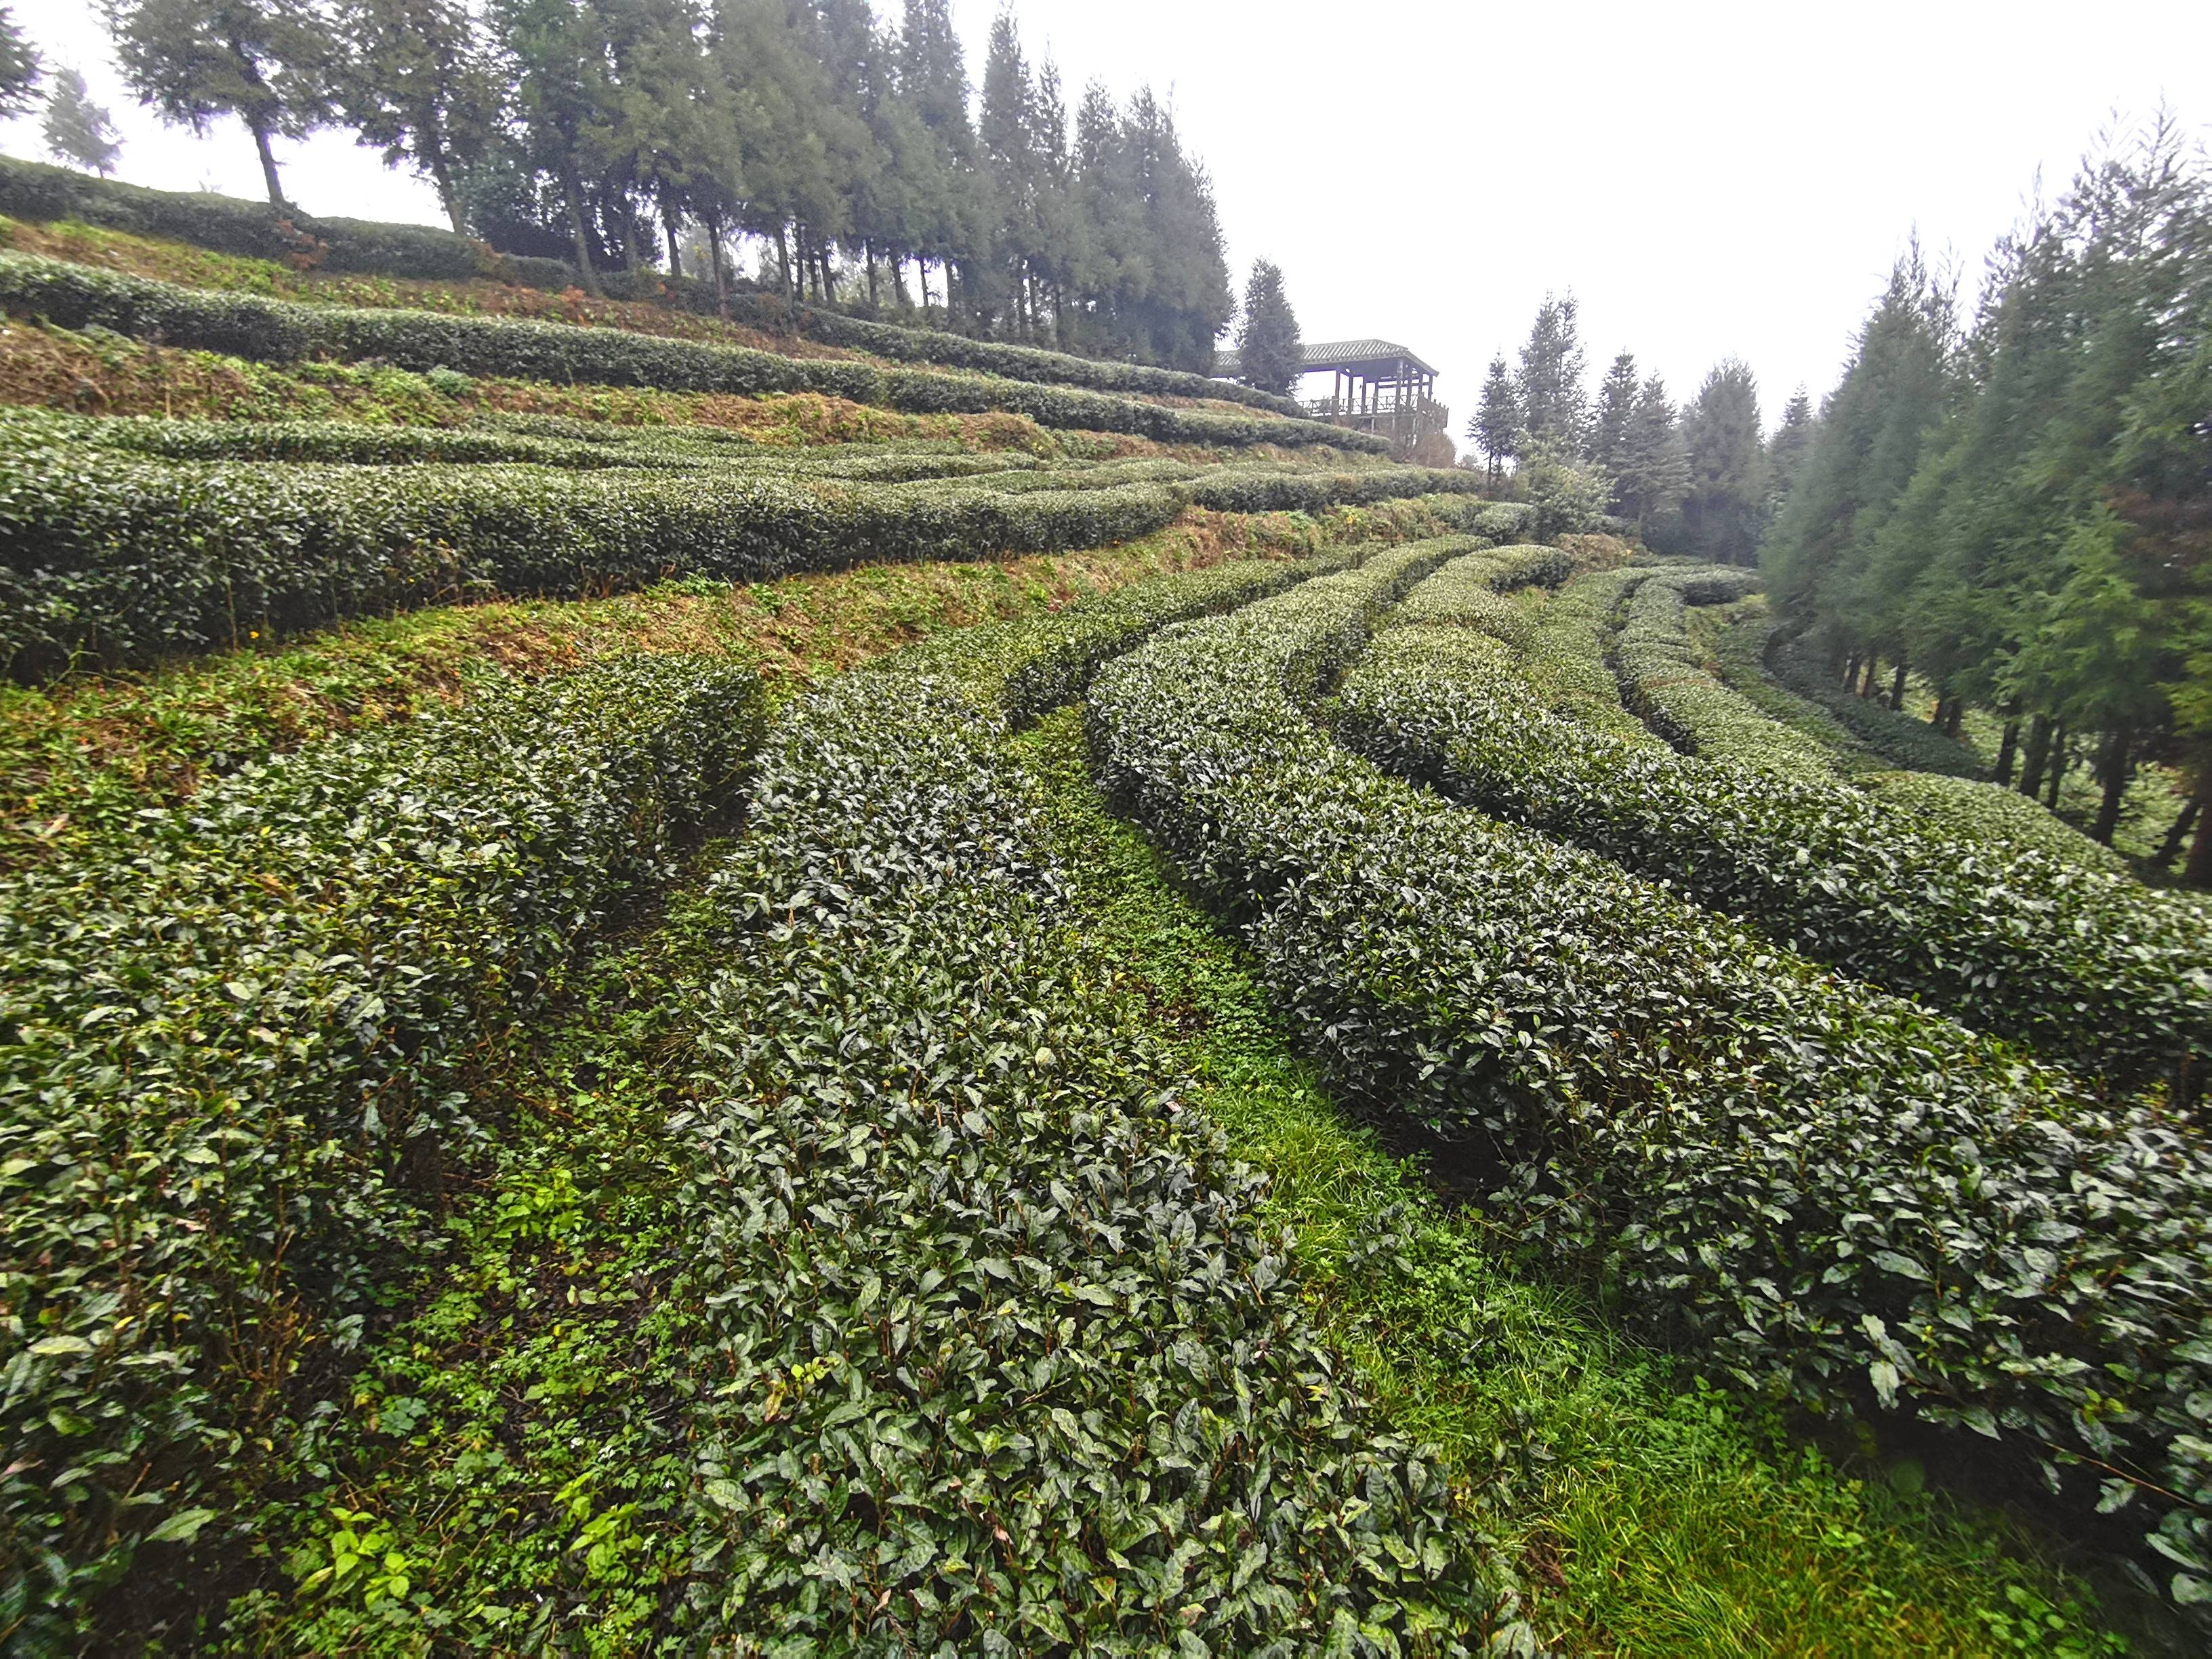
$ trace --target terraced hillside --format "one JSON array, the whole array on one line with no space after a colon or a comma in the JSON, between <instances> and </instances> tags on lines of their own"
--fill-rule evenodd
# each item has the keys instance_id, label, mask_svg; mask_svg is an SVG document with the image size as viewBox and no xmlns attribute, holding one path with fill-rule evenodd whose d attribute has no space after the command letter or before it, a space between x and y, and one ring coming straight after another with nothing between
<instances>
[{"instance_id":1,"label":"terraced hillside","mask_svg":"<svg viewBox=\"0 0 2212 1659\"><path fill-rule=\"evenodd\" d=\"M2177 1614L2099 1602L2072 1568L2136 1559L2186 1602L2207 1547L2207 1153L2193 1116L2212 1031L2204 913L2014 825L1918 815L1726 690L1688 647L1683 607L1736 593L1737 578L1669 568L1584 568L1466 473L1395 466L1351 434L1159 373L834 321L806 342L641 301L560 308L486 280L351 286L88 226L40 226L0 260L0 628L10 683L0 702L0 1641L24 1652L2114 1652ZM2051 1477L2059 1497L2029 1518L1920 1487L1963 1444Z\"/></svg>"}]
</instances>

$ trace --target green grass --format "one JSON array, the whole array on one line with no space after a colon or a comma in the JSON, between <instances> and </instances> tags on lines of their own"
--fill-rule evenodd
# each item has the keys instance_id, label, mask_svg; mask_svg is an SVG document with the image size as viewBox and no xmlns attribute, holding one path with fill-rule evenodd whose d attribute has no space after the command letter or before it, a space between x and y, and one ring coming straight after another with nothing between
<instances>
[{"instance_id":1,"label":"green grass","mask_svg":"<svg viewBox=\"0 0 2212 1659\"><path fill-rule=\"evenodd\" d=\"M1917 1465L1863 1479L1790 1439L1779 1420L1709 1387L1690 1366L1627 1341L1575 1295L1510 1270L1477 1210L1449 1208L1370 1131L1346 1120L1292 1049L1238 946L1178 893L1168 869L1134 830L1111 817L1088 776L1077 716L1063 711L1023 740L1024 754L1047 791L1077 896L1082 946L1181 1043L1204 1108L1223 1124L1238 1153L1270 1176L1272 1211L1291 1232L1316 1316L1401 1426L1433 1442L1465 1485L1468 1500L1522 1565L1538 1622L1565 1651L1644 1656L2122 1654L2131 1649L2108 1629L2089 1590L2037 1558L2028 1538L1997 1518L1918 1487Z\"/></svg>"},{"instance_id":2,"label":"green grass","mask_svg":"<svg viewBox=\"0 0 2212 1659\"><path fill-rule=\"evenodd\" d=\"M179 1650L410 1655L455 1650L622 1655L646 1650L691 1573L683 1508L693 1475L683 1403L696 1370L689 1351L707 1340L702 1304L682 1289L688 1245L678 1195L689 1166L665 1121L686 1097L696 1060L695 1008L720 957L715 911L693 881L590 965L566 1007L498 1067L499 1134L450 1198L436 1249L413 1261L389 1291L396 1316L307 1415L321 1426L295 1463L270 1472L269 1494L218 1559L215 1592L179 1624ZM694 868L711 869L721 854L710 843Z\"/></svg>"}]
</instances>

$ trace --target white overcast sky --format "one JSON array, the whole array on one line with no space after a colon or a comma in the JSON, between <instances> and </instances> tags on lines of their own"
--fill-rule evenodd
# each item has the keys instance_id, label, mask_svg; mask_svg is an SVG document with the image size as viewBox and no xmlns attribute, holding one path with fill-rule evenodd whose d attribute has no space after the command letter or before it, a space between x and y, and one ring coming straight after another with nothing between
<instances>
[{"instance_id":1,"label":"white overcast sky","mask_svg":"<svg viewBox=\"0 0 2212 1659\"><path fill-rule=\"evenodd\" d=\"M1963 265L1971 293L1989 244L2016 218L2039 171L2053 191L2111 116L2143 117L2164 100L2202 137L2212 131L2212 4L2204 0L1784 4L1463 4L1231 0L1014 0L1031 58L1051 50L1074 97L1094 75L1121 94L1146 81L1172 98L1185 138L1212 172L1237 278L1255 255L1279 261L1308 340L1376 335L1407 344L1435 364L1462 426L1492 353L1515 345L1547 289L1577 295L1594 379L1623 347L1683 398L1720 356L1742 356L1758 372L1770 416L1798 383L1820 394L1832 384L1858 323L1910 232ZM250 141L234 125L196 139L131 106L113 76L96 6L79 0L15 0L14 15L51 58L76 63L113 109L125 143L120 176L152 185L261 193ZM441 222L430 191L335 132L281 147L289 195L311 212ZM994 0L953 0L976 76ZM39 154L35 118L0 125L0 150Z\"/></svg>"}]
</instances>

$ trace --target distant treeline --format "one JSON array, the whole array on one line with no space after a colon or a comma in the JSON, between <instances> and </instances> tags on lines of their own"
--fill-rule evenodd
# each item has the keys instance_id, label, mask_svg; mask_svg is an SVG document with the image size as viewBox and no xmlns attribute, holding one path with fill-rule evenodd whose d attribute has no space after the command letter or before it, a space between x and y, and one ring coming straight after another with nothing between
<instances>
[{"instance_id":1,"label":"distant treeline","mask_svg":"<svg viewBox=\"0 0 2212 1659\"><path fill-rule=\"evenodd\" d=\"M880 25L867 0L121 0L110 10L121 67L135 94L168 119L194 127L235 113L255 139L272 203L283 200L271 138L343 127L431 181L455 229L513 255L566 258L593 291L601 271L666 265L726 287L734 237L763 239L769 284L799 300L933 309L969 331L1205 371L1233 307L1218 216L1204 168L1182 148L1170 110L1146 88L1121 104L1093 82L1071 116L1056 67L1028 62L1009 15L994 22L979 88L971 86L946 0L907 0L896 27Z\"/></svg>"},{"instance_id":2,"label":"distant treeline","mask_svg":"<svg viewBox=\"0 0 2212 1659\"><path fill-rule=\"evenodd\" d=\"M1762 435L1758 383L1749 366L1731 356L1711 369L1690 402L1677 409L1660 376L1640 377L1633 354L1624 350L1613 359L1594 398L1589 392L1576 300L1549 295L1540 308L1515 368L1502 354L1492 361L1467 434L1493 482L1535 504L1544 534L1588 530L1609 516L1656 550L1747 564L1754 560L1761 535L1803 452L1813 419L1810 400L1801 388L1771 437Z\"/></svg>"},{"instance_id":3,"label":"distant treeline","mask_svg":"<svg viewBox=\"0 0 2212 1659\"><path fill-rule=\"evenodd\" d=\"M2094 832L2109 841L2131 770L2145 758L2177 764L2191 781L2195 799L2167 839L2172 852L2195 824L2187 871L2197 885L2212 879L2212 179L2203 151L2165 118L2093 155L2057 202L2039 207L1991 252L1982 297L1970 325L1957 323L1951 283L1909 252L1861 331L1844 378L1821 407L1802 468L1763 548L1771 591L1801 649L1856 690L1900 702L1909 668L1936 689L1939 721L1954 728L1968 703L2001 711L2006 722L1996 778L2034 793L2087 737L2105 796Z\"/></svg>"}]
</instances>

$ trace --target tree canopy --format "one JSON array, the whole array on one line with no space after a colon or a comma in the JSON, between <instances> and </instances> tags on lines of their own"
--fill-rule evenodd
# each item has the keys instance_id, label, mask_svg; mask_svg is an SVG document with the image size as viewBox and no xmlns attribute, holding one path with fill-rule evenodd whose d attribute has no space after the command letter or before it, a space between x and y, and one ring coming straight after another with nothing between
<instances>
[{"instance_id":1,"label":"tree canopy","mask_svg":"<svg viewBox=\"0 0 2212 1659\"><path fill-rule=\"evenodd\" d=\"M1285 295L1282 272L1278 266L1264 259L1255 262L1246 289L1237 343L1241 377L1247 385L1287 396L1297 384L1303 373L1304 358L1297 322Z\"/></svg>"}]
</instances>

